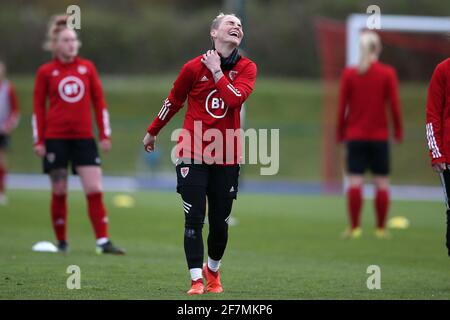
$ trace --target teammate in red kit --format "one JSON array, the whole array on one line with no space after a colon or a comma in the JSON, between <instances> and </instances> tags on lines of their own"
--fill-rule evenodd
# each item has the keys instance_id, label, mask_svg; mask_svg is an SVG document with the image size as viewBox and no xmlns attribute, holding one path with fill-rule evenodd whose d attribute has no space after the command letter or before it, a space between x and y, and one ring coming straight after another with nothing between
<instances>
[{"instance_id":1,"label":"teammate in red kit","mask_svg":"<svg viewBox=\"0 0 450 320\"><path fill-rule=\"evenodd\" d=\"M67 218L67 196L68 164L71 163L73 173L79 175L87 200L89 216L96 236L96 253L124 254L123 250L114 246L108 236L108 223L107 214L102 197L102 173L100 165L100 159L93 133L91 114L91 104L93 105L100 138L100 146L103 152L108 152L111 147L109 117L100 80L96 68L92 62L78 57L79 42L75 31L67 27L67 16L57 16L51 20L45 47L53 53L54 59L40 67L37 73L34 91L34 104L32 121L35 153L43 159L44 172L50 175L52 192L51 209L51 217L58 244L58 250L65 253L68 249L68 245L66 232ZM50 102L47 109L47 98Z\"/></svg>"},{"instance_id":2,"label":"teammate in red kit","mask_svg":"<svg viewBox=\"0 0 450 320\"><path fill-rule=\"evenodd\" d=\"M343 236L354 238L360 237L362 233L360 226L360 217L362 205L362 188L364 180L364 173L368 169L373 173L375 186L376 236L380 238L387 237L385 227L390 199L389 187L390 160L389 151L388 114L386 106L389 102L394 126L394 137L396 142L401 142L403 135L401 111L398 90L398 82L395 70L390 66L379 62L378 58L381 51L381 42L378 35L371 31L361 33L360 44L360 61L358 66L346 68L343 73L341 83L337 127L337 142L346 142L347 152L347 166L348 182L347 199L351 226Z\"/></svg>"},{"instance_id":3,"label":"teammate in red kit","mask_svg":"<svg viewBox=\"0 0 450 320\"><path fill-rule=\"evenodd\" d=\"M228 241L228 222L230 217L233 201L237 197L240 154L240 139L239 134L226 141L211 153L208 147L211 140L225 138L227 129L232 131L240 129L240 111L242 105L252 92L257 72L256 64L240 54L238 48L243 37L241 20L232 14L221 14L212 21L210 33L215 48L187 62L183 67L159 113L148 128L143 143L146 151L153 152L156 137L161 129L183 106L187 98L188 104L183 126L184 134L180 134L177 146L177 192L181 194L185 216L184 248L192 283L188 294L203 294L205 290L202 276L206 277L206 291L218 293L223 291L219 274L219 267ZM208 261L203 265L204 251L202 232L206 211L206 201L208 201L208 218L209 224L208 247Z\"/></svg>"},{"instance_id":4,"label":"teammate in red kit","mask_svg":"<svg viewBox=\"0 0 450 320\"><path fill-rule=\"evenodd\" d=\"M6 156L9 140L9 136L17 126L19 121L19 106L18 101L14 87L6 78L6 65L0 60L0 205L7 205L7 198L5 193L6 187L7 161Z\"/></svg>"},{"instance_id":5,"label":"teammate in red kit","mask_svg":"<svg viewBox=\"0 0 450 320\"><path fill-rule=\"evenodd\" d=\"M439 64L435 69L429 85L426 109L426 133L432 168L439 173L443 187L445 196L447 221L446 244L449 257L450 255L450 208L449 204L450 184L450 57Z\"/></svg>"}]
</instances>

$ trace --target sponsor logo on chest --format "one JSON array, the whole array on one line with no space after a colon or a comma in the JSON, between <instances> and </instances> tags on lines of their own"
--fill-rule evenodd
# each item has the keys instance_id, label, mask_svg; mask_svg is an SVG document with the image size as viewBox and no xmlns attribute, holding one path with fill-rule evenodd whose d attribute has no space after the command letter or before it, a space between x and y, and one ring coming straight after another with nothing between
<instances>
[{"instance_id":1,"label":"sponsor logo on chest","mask_svg":"<svg viewBox=\"0 0 450 320\"><path fill-rule=\"evenodd\" d=\"M210 92L206 98L205 103L205 108L208 114L214 118L219 119L224 118L227 113L228 109L228 106L226 106L222 98L221 99L216 88Z\"/></svg>"},{"instance_id":2,"label":"sponsor logo on chest","mask_svg":"<svg viewBox=\"0 0 450 320\"><path fill-rule=\"evenodd\" d=\"M59 81L58 88L58 93L62 100L69 103L75 103L80 101L84 96L85 90L85 86L83 82L79 77L75 76L66 76Z\"/></svg>"},{"instance_id":3,"label":"sponsor logo on chest","mask_svg":"<svg viewBox=\"0 0 450 320\"><path fill-rule=\"evenodd\" d=\"M205 102L205 109L210 116L216 119L220 119L225 117L227 113L228 109L223 100L219 95L218 91L213 83L209 83L203 90L210 90L206 97ZM239 72L235 70L231 70L228 74L229 81L234 81L238 73ZM206 83L210 80L207 75L203 75L200 79L200 83Z\"/></svg>"}]
</instances>

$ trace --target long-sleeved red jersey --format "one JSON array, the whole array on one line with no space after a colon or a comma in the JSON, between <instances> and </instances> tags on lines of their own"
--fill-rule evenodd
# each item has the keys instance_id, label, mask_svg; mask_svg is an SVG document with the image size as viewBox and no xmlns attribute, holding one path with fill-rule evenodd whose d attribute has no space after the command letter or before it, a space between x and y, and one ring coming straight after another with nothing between
<instances>
[{"instance_id":1,"label":"long-sleeved red jersey","mask_svg":"<svg viewBox=\"0 0 450 320\"><path fill-rule=\"evenodd\" d=\"M435 69L430 82L427 99L426 110L426 133L431 160L433 164L438 163L450 163L449 153L450 147L450 57L439 64Z\"/></svg>"},{"instance_id":2,"label":"long-sleeved red jersey","mask_svg":"<svg viewBox=\"0 0 450 320\"><path fill-rule=\"evenodd\" d=\"M160 111L147 130L151 135L156 136L162 128L183 106L187 97L188 105L184 121L183 128L189 132L191 140L185 139L180 135L177 146L177 157L204 161L203 153L205 149L211 142L208 137L202 138L205 131L209 129L218 129L224 138L222 150L216 150L215 159L220 158L222 163L216 164L235 164L240 162L241 148L239 135L234 141L233 155L227 152L226 129L240 130L240 111L242 105L252 92L257 72L256 64L243 56L231 70L223 70L224 75L216 84L212 74L201 61L202 56L198 56L185 64L182 69ZM194 121L200 121L202 131L196 130L197 136L194 136ZM202 137L197 134L201 132Z\"/></svg>"},{"instance_id":3,"label":"long-sleeved red jersey","mask_svg":"<svg viewBox=\"0 0 450 320\"><path fill-rule=\"evenodd\" d=\"M338 142L353 140L382 141L388 140L387 102L390 104L394 126L394 135L397 140L401 141L403 137L402 121L398 90L398 82L395 70L391 67L385 64L378 62L374 62L369 68L366 73L362 75L358 74L357 68L351 67L345 69L342 76L338 109L337 138Z\"/></svg>"},{"instance_id":4,"label":"long-sleeved red jersey","mask_svg":"<svg viewBox=\"0 0 450 320\"><path fill-rule=\"evenodd\" d=\"M34 110L32 119L34 144L43 144L45 140L50 138L71 139L93 138L93 133L91 111L91 103L94 108L100 139L109 139L111 134L109 122L109 116L99 76L93 62L76 57L71 63L64 63L56 58L50 62L43 65L38 69L34 91ZM49 98L49 107L47 111L47 98Z\"/></svg>"},{"instance_id":5,"label":"long-sleeved red jersey","mask_svg":"<svg viewBox=\"0 0 450 320\"><path fill-rule=\"evenodd\" d=\"M0 133L1 135L4 129L10 127L14 127L17 123L20 113L18 99L15 90L14 86L8 81L4 80L5 81L0 81Z\"/></svg>"}]
</instances>

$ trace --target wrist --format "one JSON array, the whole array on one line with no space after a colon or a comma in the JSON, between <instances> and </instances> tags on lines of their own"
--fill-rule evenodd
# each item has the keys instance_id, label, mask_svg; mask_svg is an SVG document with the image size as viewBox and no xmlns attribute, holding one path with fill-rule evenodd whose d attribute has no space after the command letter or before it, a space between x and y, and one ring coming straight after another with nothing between
<instances>
[{"instance_id":1,"label":"wrist","mask_svg":"<svg viewBox=\"0 0 450 320\"><path fill-rule=\"evenodd\" d=\"M212 70L213 77L215 81L216 82L217 82L222 78L223 74L222 70L220 68L218 69L217 69L213 71Z\"/></svg>"},{"instance_id":2,"label":"wrist","mask_svg":"<svg viewBox=\"0 0 450 320\"><path fill-rule=\"evenodd\" d=\"M156 137L158 133L158 131L154 128L149 127L147 131L147 133L151 136Z\"/></svg>"},{"instance_id":3,"label":"wrist","mask_svg":"<svg viewBox=\"0 0 450 320\"><path fill-rule=\"evenodd\" d=\"M222 71L220 67L216 67L218 68L214 68L210 69L211 73L214 75L218 73L222 72Z\"/></svg>"}]
</instances>

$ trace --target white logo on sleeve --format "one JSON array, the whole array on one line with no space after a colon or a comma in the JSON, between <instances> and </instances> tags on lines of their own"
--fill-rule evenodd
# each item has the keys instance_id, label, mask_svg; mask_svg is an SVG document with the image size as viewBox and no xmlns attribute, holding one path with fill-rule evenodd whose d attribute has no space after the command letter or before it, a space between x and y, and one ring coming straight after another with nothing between
<instances>
[{"instance_id":1,"label":"white logo on sleeve","mask_svg":"<svg viewBox=\"0 0 450 320\"><path fill-rule=\"evenodd\" d=\"M75 103L81 100L84 96L85 89L84 84L78 77L72 76L67 76L61 80L58 86L59 96L65 101L69 103Z\"/></svg>"}]
</instances>

